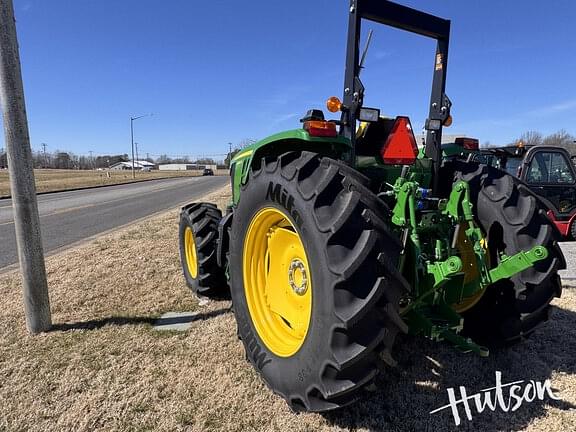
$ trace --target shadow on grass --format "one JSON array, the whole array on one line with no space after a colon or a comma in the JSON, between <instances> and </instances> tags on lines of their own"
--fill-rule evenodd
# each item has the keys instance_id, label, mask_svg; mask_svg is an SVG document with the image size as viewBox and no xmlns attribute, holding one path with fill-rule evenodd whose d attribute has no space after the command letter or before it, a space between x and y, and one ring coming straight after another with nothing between
<instances>
[{"instance_id":1,"label":"shadow on grass","mask_svg":"<svg viewBox=\"0 0 576 432\"><path fill-rule=\"evenodd\" d=\"M162 318L154 317L128 317L116 316L93 320L69 323L64 323L54 324L49 332L62 332L74 330L95 330L107 326L127 326L144 324L153 325L163 325L184 324L196 321L201 321L225 314L232 310L228 307L206 312L191 313L187 315Z\"/></svg>"},{"instance_id":2,"label":"shadow on grass","mask_svg":"<svg viewBox=\"0 0 576 432\"><path fill-rule=\"evenodd\" d=\"M384 369L376 382L378 389L368 397L349 407L323 415L331 424L352 429L362 428L379 431L428 431L465 430L483 431L518 430L526 428L532 421L547 414L547 407L554 407L560 410L558 424L576 423L576 406L565 401L561 391L556 388L552 373L559 372L569 376L563 378L564 388L568 388L565 380L576 374L576 312L553 306L550 320L533 333L529 339L509 348L491 352L490 357L486 358L460 353L448 345L435 343L419 338L406 337L398 341L395 357L398 361L398 367ZM503 384L523 380L521 393L530 380L543 382L549 378L554 394L561 399L555 400L547 397L542 401L524 402L515 412L505 412L498 407L493 413L488 408L480 414L475 410L474 402L470 401L473 419L469 422L463 407L459 406L459 413L462 423L457 428L450 408L434 414L429 413L449 403L447 389L453 388L459 400L460 396L459 386L464 386L468 396L495 385L495 371L501 371ZM507 405L509 391L504 392Z\"/></svg>"}]
</instances>

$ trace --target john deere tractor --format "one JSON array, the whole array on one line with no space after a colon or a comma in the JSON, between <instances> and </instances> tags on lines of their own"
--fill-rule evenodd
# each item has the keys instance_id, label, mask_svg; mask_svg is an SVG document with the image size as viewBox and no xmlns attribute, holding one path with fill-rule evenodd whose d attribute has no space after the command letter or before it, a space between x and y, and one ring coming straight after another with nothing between
<instances>
[{"instance_id":1,"label":"john deere tractor","mask_svg":"<svg viewBox=\"0 0 576 432\"><path fill-rule=\"evenodd\" d=\"M549 302L561 294L561 284L557 271L566 265L557 243L557 233L538 198L519 180L502 171L478 163L441 159L441 130L451 122L451 102L445 93L450 21L383 0L350 0L343 101L332 96L327 103L328 111L341 113L337 120L326 120L321 110L310 110L302 120L302 127L273 135L243 149L231 162L232 200L224 216L212 203L194 203L182 208L180 227L180 250L186 282L195 292L206 296L221 295L229 286L239 333L249 361L273 391L284 398L294 411L324 411L338 408L357 400L380 372L395 364L392 351L396 334L408 333L448 343L465 352L486 356L490 347L503 346L523 339L548 317ZM437 40L425 147L419 152L409 117L383 118L378 109L363 107L364 87L360 78L360 33L364 19L423 35Z\"/></svg>"}]
</instances>

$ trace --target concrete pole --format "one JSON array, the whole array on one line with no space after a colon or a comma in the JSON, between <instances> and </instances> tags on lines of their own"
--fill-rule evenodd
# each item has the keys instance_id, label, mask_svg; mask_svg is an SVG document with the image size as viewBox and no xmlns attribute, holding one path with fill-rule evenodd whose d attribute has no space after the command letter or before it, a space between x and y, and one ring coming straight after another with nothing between
<instances>
[{"instance_id":1,"label":"concrete pole","mask_svg":"<svg viewBox=\"0 0 576 432\"><path fill-rule=\"evenodd\" d=\"M48 168L47 160L46 149L47 145L46 143L42 143L44 158L44 168Z\"/></svg>"},{"instance_id":2,"label":"concrete pole","mask_svg":"<svg viewBox=\"0 0 576 432\"><path fill-rule=\"evenodd\" d=\"M51 317L43 251L41 239L32 157L26 113L15 22L12 0L0 0L0 96L3 115L6 145L19 261L23 283L23 296L27 330L33 334L49 330L51 326Z\"/></svg>"},{"instance_id":3,"label":"concrete pole","mask_svg":"<svg viewBox=\"0 0 576 432\"><path fill-rule=\"evenodd\" d=\"M231 142L227 144L229 144L228 164L228 168L229 170L231 166L232 150L232 144Z\"/></svg>"},{"instance_id":4,"label":"concrete pole","mask_svg":"<svg viewBox=\"0 0 576 432\"><path fill-rule=\"evenodd\" d=\"M133 128L133 121L136 119L132 117L130 119L131 136L131 140L132 160L132 165L131 170L132 168L132 174L134 180L135 178L135 173L134 154L134 147Z\"/></svg>"},{"instance_id":5,"label":"concrete pole","mask_svg":"<svg viewBox=\"0 0 576 432\"><path fill-rule=\"evenodd\" d=\"M131 135L132 158L132 171L133 179L135 179L135 172L134 153L134 148L135 142L134 144L133 124L134 120L140 119L149 115L152 116L152 113L148 114L146 114L141 116L135 117L130 117Z\"/></svg>"}]
</instances>

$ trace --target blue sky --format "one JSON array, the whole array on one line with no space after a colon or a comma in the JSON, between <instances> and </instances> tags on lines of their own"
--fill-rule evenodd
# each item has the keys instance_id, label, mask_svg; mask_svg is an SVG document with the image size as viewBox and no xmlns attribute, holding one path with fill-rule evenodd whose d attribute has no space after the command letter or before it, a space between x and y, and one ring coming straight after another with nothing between
<instances>
[{"instance_id":1,"label":"blue sky","mask_svg":"<svg viewBox=\"0 0 576 432\"><path fill-rule=\"evenodd\" d=\"M14 0L32 144L34 151L47 142L49 152L58 149L83 154L130 153L129 117L154 113L135 122L135 141L139 142L140 153L199 156L225 154L229 141L235 144L247 138L262 138L277 131L299 127L298 119L309 108L323 108L327 97L342 94L346 32L347 0L238 1L232 0L192 1L112 0ZM447 133L464 133L495 144L506 144L526 130L537 130L546 134L562 129L576 135L576 55L576 2L568 0L520 1L405 0L401 3L453 20L447 91L452 100L454 123ZM410 115L415 128L421 128L426 115L434 54L434 41L382 26L376 27L363 78L367 90L365 104L380 107L385 115Z\"/></svg>"}]
</instances>

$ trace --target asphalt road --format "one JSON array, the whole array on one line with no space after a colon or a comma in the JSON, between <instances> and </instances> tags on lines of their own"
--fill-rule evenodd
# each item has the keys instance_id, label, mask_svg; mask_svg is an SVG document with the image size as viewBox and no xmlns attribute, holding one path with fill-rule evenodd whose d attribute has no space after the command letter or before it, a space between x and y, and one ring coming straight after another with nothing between
<instances>
[{"instance_id":1,"label":"asphalt road","mask_svg":"<svg viewBox=\"0 0 576 432\"><path fill-rule=\"evenodd\" d=\"M66 192L61 192L38 195L38 203L43 243L45 253L71 245L82 240L152 214L191 202L225 185L230 179L226 176L205 177L185 177L159 180ZM17 262L17 253L11 199L1 199L0 204L0 269Z\"/></svg>"}]
</instances>

